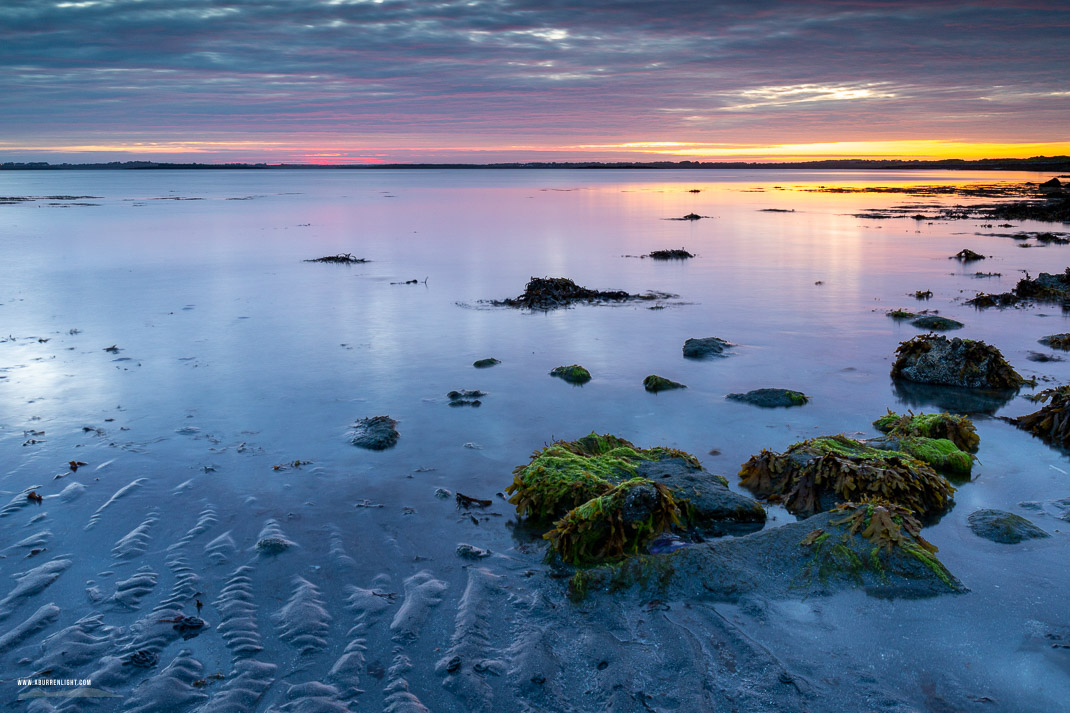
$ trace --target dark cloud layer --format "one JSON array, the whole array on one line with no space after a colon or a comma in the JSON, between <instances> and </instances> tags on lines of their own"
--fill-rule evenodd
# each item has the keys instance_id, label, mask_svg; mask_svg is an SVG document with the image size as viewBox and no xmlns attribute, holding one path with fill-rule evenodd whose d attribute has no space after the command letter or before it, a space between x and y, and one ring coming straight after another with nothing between
<instances>
[{"instance_id":1,"label":"dark cloud layer","mask_svg":"<svg viewBox=\"0 0 1070 713\"><path fill-rule=\"evenodd\" d=\"M542 148L658 141L748 145L896 139L940 139L973 142L1056 142L1070 139L1070 5L1064 2L839 1L807 2L684 0L443 0L439 2L352 0L6 0L0 7L0 79L5 105L0 117L0 160L26 155L17 147L112 147L118 142L220 142L220 154L253 158L252 145L387 150L404 146L418 150L390 156L402 160L456 156L458 149L515 147Z\"/></svg>"}]
</instances>

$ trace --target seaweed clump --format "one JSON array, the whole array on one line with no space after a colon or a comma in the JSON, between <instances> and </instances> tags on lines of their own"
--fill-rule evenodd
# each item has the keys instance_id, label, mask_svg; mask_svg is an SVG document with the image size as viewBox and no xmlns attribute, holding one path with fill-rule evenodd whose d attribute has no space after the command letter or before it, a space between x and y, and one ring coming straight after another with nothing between
<instances>
[{"instance_id":1,"label":"seaweed clump","mask_svg":"<svg viewBox=\"0 0 1070 713\"><path fill-rule=\"evenodd\" d=\"M1066 268L1062 274L1042 273L1035 279L1026 274L1010 292L992 294L980 293L965 302L979 308L1012 306L1032 302L1066 303L1070 298L1070 268Z\"/></svg>"},{"instance_id":2,"label":"seaweed clump","mask_svg":"<svg viewBox=\"0 0 1070 713\"><path fill-rule=\"evenodd\" d=\"M901 415L889 410L887 414L873 422L873 426L881 432L903 437L920 437L932 439L948 439L959 449L969 452L976 452L979 444L979 437L972 421L966 416L949 414L945 412L933 414L915 414L911 412Z\"/></svg>"},{"instance_id":3,"label":"seaweed clump","mask_svg":"<svg viewBox=\"0 0 1070 713\"><path fill-rule=\"evenodd\" d=\"M861 584L865 571L874 574L883 582L888 582L890 573L912 578L912 570L928 571L952 591L963 591L962 586L936 557L937 547L923 538L920 533L921 525L910 510L883 499L866 499L859 502L846 502L836 507L830 524L843 529L837 534L819 529L812 530L799 544L812 549L813 557L801 573L811 579L816 575L823 583L834 576L846 574Z\"/></svg>"},{"instance_id":4,"label":"seaweed clump","mask_svg":"<svg viewBox=\"0 0 1070 713\"><path fill-rule=\"evenodd\" d=\"M621 290L601 291L580 286L570 279L558 277L532 277L527 284L523 293L515 298L509 298L494 303L500 305L537 310L548 310L565 307L577 302L593 303L612 302L621 302L633 300L652 300L670 297L667 293L632 294Z\"/></svg>"},{"instance_id":5,"label":"seaweed clump","mask_svg":"<svg viewBox=\"0 0 1070 713\"><path fill-rule=\"evenodd\" d=\"M305 262L333 263L338 264L355 264L368 262L363 258L356 258L350 253L341 253L339 254L326 256L314 259L305 260Z\"/></svg>"},{"instance_id":6,"label":"seaweed clump","mask_svg":"<svg viewBox=\"0 0 1070 713\"><path fill-rule=\"evenodd\" d=\"M918 383L1001 390L1017 389L1026 382L1003 357L998 349L980 341L955 338L950 340L942 335L926 334L901 343L896 352L897 357L891 371L891 377Z\"/></svg>"},{"instance_id":7,"label":"seaweed clump","mask_svg":"<svg viewBox=\"0 0 1070 713\"><path fill-rule=\"evenodd\" d=\"M1043 337L1038 342L1054 349L1058 349L1066 351L1070 351L1070 333L1061 333L1059 334L1054 334Z\"/></svg>"},{"instance_id":8,"label":"seaweed clump","mask_svg":"<svg viewBox=\"0 0 1070 713\"><path fill-rule=\"evenodd\" d=\"M842 435L812 439L794 444L783 453L766 450L748 460L740 470L741 485L772 502L782 503L792 514L809 515L829 509L838 502L859 500L865 498L881 498L926 517L943 513L951 506L955 489L929 465L902 451L877 449Z\"/></svg>"},{"instance_id":9,"label":"seaweed clump","mask_svg":"<svg viewBox=\"0 0 1070 713\"><path fill-rule=\"evenodd\" d=\"M696 256L683 248L679 249L672 249L656 250L649 253L648 257L657 260L671 260L688 259Z\"/></svg>"},{"instance_id":10,"label":"seaweed clump","mask_svg":"<svg viewBox=\"0 0 1070 713\"><path fill-rule=\"evenodd\" d=\"M1014 425L1033 434L1048 443L1063 448L1070 448L1070 386L1062 386L1037 393L1036 400L1047 402L1041 409L1033 413L1008 420Z\"/></svg>"},{"instance_id":11,"label":"seaweed clump","mask_svg":"<svg viewBox=\"0 0 1070 713\"><path fill-rule=\"evenodd\" d=\"M655 535L681 523L678 505L671 491L663 484L636 477L615 486L604 494L593 498L568 512L545 536L565 562L575 565L590 564L639 552L640 547Z\"/></svg>"}]
</instances>

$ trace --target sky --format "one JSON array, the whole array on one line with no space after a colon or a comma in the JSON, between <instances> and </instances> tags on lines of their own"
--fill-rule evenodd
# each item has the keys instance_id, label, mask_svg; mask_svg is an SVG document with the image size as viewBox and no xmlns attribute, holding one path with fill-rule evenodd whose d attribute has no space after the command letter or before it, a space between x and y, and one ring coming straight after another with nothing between
<instances>
[{"instance_id":1,"label":"sky","mask_svg":"<svg viewBox=\"0 0 1070 713\"><path fill-rule=\"evenodd\" d=\"M1070 1L1031 1L679 0L0 0L0 161L86 162L136 160L210 162L323 163L729 160L769 161L853 157L894 158L974 158L1070 155Z\"/></svg>"}]
</instances>

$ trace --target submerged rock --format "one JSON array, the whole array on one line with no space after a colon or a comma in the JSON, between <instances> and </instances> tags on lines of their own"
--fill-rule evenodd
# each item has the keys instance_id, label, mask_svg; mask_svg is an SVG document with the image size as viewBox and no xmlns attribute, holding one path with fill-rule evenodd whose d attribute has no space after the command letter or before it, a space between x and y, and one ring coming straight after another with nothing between
<instances>
[{"instance_id":1,"label":"submerged rock","mask_svg":"<svg viewBox=\"0 0 1070 713\"><path fill-rule=\"evenodd\" d=\"M643 383L645 390L652 393L676 389L687 388L685 385L657 375L652 374L644 378Z\"/></svg>"},{"instance_id":2,"label":"submerged rock","mask_svg":"<svg viewBox=\"0 0 1070 713\"><path fill-rule=\"evenodd\" d=\"M346 253L305 260L305 262L335 263L342 264L354 264L367 262L367 260L362 258L357 258L349 253Z\"/></svg>"},{"instance_id":3,"label":"submerged rock","mask_svg":"<svg viewBox=\"0 0 1070 713\"><path fill-rule=\"evenodd\" d=\"M886 312L887 316L897 321L917 318L917 314L903 309L896 309Z\"/></svg>"},{"instance_id":4,"label":"submerged rock","mask_svg":"<svg viewBox=\"0 0 1070 713\"><path fill-rule=\"evenodd\" d=\"M968 518L968 526L976 535L993 542L1007 544L1016 544L1028 539L1046 538L1051 537L1048 533L1034 525L1028 520L1016 514L993 509L981 509L971 514Z\"/></svg>"},{"instance_id":5,"label":"submerged rock","mask_svg":"<svg viewBox=\"0 0 1070 713\"><path fill-rule=\"evenodd\" d=\"M1027 276L1021 279L1011 292L994 294L979 293L965 303L981 308L992 307L1003 307L1032 302L1065 302L1070 299L1070 267L1058 274L1042 273L1034 279Z\"/></svg>"},{"instance_id":6,"label":"submerged rock","mask_svg":"<svg viewBox=\"0 0 1070 713\"><path fill-rule=\"evenodd\" d=\"M493 358L484 358L486 359L481 359L474 362L473 366L480 369L487 368L497 365L501 363L499 359Z\"/></svg>"},{"instance_id":7,"label":"submerged rock","mask_svg":"<svg viewBox=\"0 0 1070 713\"><path fill-rule=\"evenodd\" d=\"M578 302L592 303L621 302L635 300L651 300L669 298L672 294L652 292L640 295L628 293L624 291L600 291L579 286L569 278L542 278L532 277L527 284L523 293L517 297L494 302L493 304L537 310L547 310L565 307Z\"/></svg>"},{"instance_id":8,"label":"submerged rock","mask_svg":"<svg viewBox=\"0 0 1070 713\"><path fill-rule=\"evenodd\" d=\"M690 338L686 340L683 346L683 357L691 359L700 359L722 357L728 356L724 353L728 347L733 346L730 342L716 337L708 337L704 338Z\"/></svg>"},{"instance_id":9,"label":"submerged rock","mask_svg":"<svg viewBox=\"0 0 1070 713\"><path fill-rule=\"evenodd\" d=\"M771 502L782 503L790 513L806 516L830 509L838 503L865 498L881 498L897 506L907 508L923 517L938 515L950 508L955 489L930 466L905 452L875 448L842 435L811 439L793 444L783 453L764 450L746 462L740 470L741 485Z\"/></svg>"},{"instance_id":10,"label":"submerged rock","mask_svg":"<svg viewBox=\"0 0 1070 713\"><path fill-rule=\"evenodd\" d=\"M925 315L913 320L911 324L916 327L929 330L944 331L959 329L964 327L963 323L944 317L936 315Z\"/></svg>"},{"instance_id":11,"label":"submerged rock","mask_svg":"<svg viewBox=\"0 0 1070 713\"><path fill-rule=\"evenodd\" d=\"M999 350L983 342L956 338L950 340L944 336L928 334L915 337L900 344L896 352L897 358L891 370L891 377L921 383L963 387L1002 390L1016 389L1025 383L1023 378L1006 362Z\"/></svg>"},{"instance_id":12,"label":"submerged rock","mask_svg":"<svg viewBox=\"0 0 1070 713\"><path fill-rule=\"evenodd\" d=\"M393 446L398 442L399 434L396 429L397 421L387 416L374 417L361 419L357 422L351 435L351 441L353 445L372 450L383 450Z\"/></svg>"},{"instance_id":13,"label":"submerged rock","mask_svg":"<svg viewBox=\"0 0 1070 713\"><path fill-rule=\"evenodd\" d=\"M456 553L460 558L477 560L492 556L492 551L465 543L460 543L456 549Z\"/></svg>"},{"instance_id":14,"label":"submerged rock","mask_svg":"<svg viewBox=\"0 0 1070 713\"><path fill-rule=\"evenodd\" d=\"M730 393L725 398L731 400L738 401L765 408L800 406L808 403L809 397L800 392L786 389L772 388L764 388L742 393Z\"/></svg>"},{"instance_id":15,"label":"submerged rock","mask_svg":"<svg viewBox=\"0 0 1070 713\"><path fill-rule=\"evenodd\" d=\"M724 479L706 472L692 455L668 448L637 449L633 444L616 436L591 434L576 441L555 443L535 453L529 464L515 468L513 482L506 490L519 515L537 522L557 521L545 536L564 560L577 565L635 554L656 536L672 529L717 533L741 523L763 523L766 512L752 499L730 492Z\"/></svg>"},{"instance_id":16,"label":"submerged rock","mask_svg":"<svg viewBox=\"0 0 1070 713\"><path fill-rule=\"evenodd\" d=\"M592 377L589 371L585 368L576 364L566 366L559 366L550 371L550 375L561 379L567 382L581 385L590 381Z\"/></svg>"},{"instance_id":17,"label":"submerged rock","mask_svg":"<svg viewBox=\"0 0 1070 713\"><path fill-rule=\"evenodd\" d=\"M481 406L481 398L487 395L486 393L478 390L455 390L448 392L447 397L449 400L449 405L453 407L468 406L477 407Z\"/></svg>"},{"instance_id":18,"label":"submerged rock","mask_svg":"<svg viewBox=\"0 0 1070 713\"><path fill-rule=\"evenodd\" d=\"M949 259L958 259L963 262L970 262L985 259L985 256L968 249L964 249Z\"/></svg>"},{"instance_id":19,"label":"submerged rock","mask_svg":"<svg viewBox=\"0 0 1070 713\"><path fill-rule=\"evenodd\" d=\"M738 601L741 596L757 594L764 597L803 597L859 588L873 596L913 598L968 591L963 585L936 557L937 548L920 536L920 525L908 510L880 500L844 504L838 509L800 521L748 535L677 548L666 554L636 556L611 565L577 571L570 581L570 597L579 601L592 594L636 588L674 599Z\"/></svg>"}]
</instances>

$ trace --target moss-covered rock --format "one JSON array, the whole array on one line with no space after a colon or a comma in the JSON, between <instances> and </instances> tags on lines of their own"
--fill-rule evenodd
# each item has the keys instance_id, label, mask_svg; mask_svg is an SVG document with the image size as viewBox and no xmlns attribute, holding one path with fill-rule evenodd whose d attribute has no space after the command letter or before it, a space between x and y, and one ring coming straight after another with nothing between
<instances>
[{"instance_id":1,"label":"moss-covered rock","mask_svg":"<svg viewBox=\"0 0 1070 713\"><path fill-rule=\"evenodd\" d=\"M809 402L809 397L801 392L786 389L774 388L762 388L743 393L731 393L726 396L727 399L741 402L764 408L790 407L804 405Z\"/></svg>"},{"instance_id":2,"label":"moss-covered rock","mask_svg":"<svg viewBox=\"0 0 1070 713\"><path fill-rule=\"evenodd\" d=\"M899 345L891 372L891 377L920 383L999 390L1017 389L1026 382L1003 357L998 349L980 341L955 338L950 340L942 335L927 334L918 336Z\"/></svg>"},{"instance_id":3,"label":"moss-covered rock","mask_svg":"<svg viewBox=\"0 0 1070 713\"><path fill-rule=\"evenodd\" d=\"M928 465L904 452L874 448L842 435L812 439L794 444L783 454L764 450L743 465L740 472L741 484L760 497L783 504L792 514L809 515L830 509L838 502L855 501L865 498L880 498L926 517L942 513L951 506L954 488Z\"/></svg>"},{"instance_id":4,"label":"moss-covered rock","mask_svg":"<svg viewBox=\"0 0 1070 713\"><path fill-rule=\"evenodd\" d=\"M585 368L577 364L565 366L559 366L550 371L550 375L560 378L567 382L575 384L584 384L590 381L592 377L589 371Z\"/></svg>"},{"instance_id":5,"label":"moss-covered rock","mask_svg":"<svg viewBox=\"0 0 1070 713\"><path fill-rule=\"evenodd\" d=\"M667 390L686 388L685 385L654 374L648 376L643 380L643 384L646 391L655 393Z\"/></svg>"},{"instance_id":6,"label":"moss-covered rock","mask_svg":"<svg viewBox=\"0 0 1070 713\"><path fill-rule=\"evenodd\" d=\"M886 315L894 320L899 321L917 318L917 314L900 308L899 308L886 312Z\"/></svg>"},{"instance_id":7,"label":"moss-covered rock","mask_svg":"<svg viewBox=\"0 0 1070 713\"><path fill-rule=\"evenodd\" d=\"M554 528L544 535L564 561L574 565L585 565L636 553L653 537L675 525L680 525L679 506L668 488L660 483L637 477L618 484L604 494L591 499L570 511L556 523Z\"/></svg>"},{"instance_id":8,"label":"moss-covered rock","mask_svg":"<svg viewBox=\"0 0 1070 713\"><path fill-rule=\"evenodd\" d=\"M946 412L931 414L915 414L911 411L902 416L889 410L887 414L873 422L873 426L881 432L899 436L919 437L951 440L959 449L970 452L976 452L979 444L979 437L971 419L966 416L950 414Z\"/></svg>"},{"instance_id":9,"label":"moss-covered rock","mask_svg":"<svg viewBox=\"0 0 1070 713\"><path fill-rule=\"evenodd\" d=\"M1039 343L1044 344L1054 349L1058 349L1066 351L1070 350L1070 333L1061 333L1046 336L1040 339Z\"/></svg>"},{"instance_id":10,"label":"moss-covered rock","mask_svg":"<svg viewBox=\"0 0 1070 713\"><path fill-rule=\"evenodd\" d=\"M958 448L956 444L947 439L938 439L915 436L888 435L883 437L864 440L865 445L878 449L903 452L925 463L938 472L954 478L964 479L970 475L974 459L972 455Z\"/></svg>"},{"instance_id":11,"label":"moss-covered rock","mask_svg":"<svg viewBox=\"0 0 1070 713\"><path fill-rule=\"evenodd\" d=\"M764 522L765 512L754 500L730 491L724 479L706 472L692 454L669 448L640 449L618 436L591 434L576 441L555 443L534 453L529 464L515 468L513 483L506 489L520 516L543 522L558 520L546 537L566 561L576 564L626 555L637 551L652 537L674 526L710 534L722 534L729 525Z\"/></svg>"}]
</instances>

